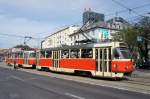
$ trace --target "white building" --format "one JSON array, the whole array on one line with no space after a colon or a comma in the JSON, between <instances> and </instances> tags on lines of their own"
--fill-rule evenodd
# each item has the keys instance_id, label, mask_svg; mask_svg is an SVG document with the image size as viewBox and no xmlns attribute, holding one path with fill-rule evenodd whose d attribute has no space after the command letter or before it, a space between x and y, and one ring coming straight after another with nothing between
<instances>
[{"instance_id":1,"label":"white building","mask_svg":"<svg viewBox=\"0 0 150 99\"><path fill-rule=\"evenodd\" d=\"M111 40L113 39L114 34L124 27L125 25L126 27L128 23L122 18L120 17L116 17L111 19L106 22L100 22L88 23L82 26L83 27L75 26L77 25L67 27L60 30L56 32L45 38L45 39L42 43L42 48L48 48L59 47L67 45L67 46L74 45L78 45L84 43L88 43L92 41L97 43L102 41Z\"/></svg>"},{"instance_id":2,"label":"white building","mask_svg":"<svg viewBox=\"0 0 150 99\"><path fill-rule=\"evenodd\" d=\"M71 45L76 45L83 44L78 42L81 41L81 42L84 41L86 42L86 39L88 43L88 40L94 40L95 44L96 43L108 40L112 40L113 38L113 34L115 34L118 30L108 28L100 27L96 27L94 28L88 29L84 31L78 31L73 34L70 35L71 41Z\"/></svg>"},{"instance_id":3,"label":"white building","mask_svg":"<svg viewBox=\"0 0 150 99\"><path fill-rule=\"evenodd\" d=\"M71 45L71 40L69 36L70 35L74 33L75 31L79 29L79 26L73 25L75 26L70 26L62 29L56 32L51 34L50 36L46 37L44 41L42 43L42 48L46 48L59 47L66 45Z\"/></svg>"},{"instance_id":4,"label":"white building","mask_svg":"<svg viewBox=\"0 0 150 99\"><path fill-rule=\"evenodd\" d=\"M114 28L117 29L121 29L126 28L129 24L126 20L121 17L114 17L108 20L107 21L108 27Z\"/></svg>"},{"instance_id":5,"label":"white building","mask_svg":"<svg viewBox=\"0 0 150 99\"><path fill-rule=\"evenodd\" d=\"M110 28L107 23L103 22L99 23L101 24L96 24L96 23L82 27L81 28L78 26L70 26L62 29L56 32L45 38L45 39L42 43L42 48L46 48L61 47L67 45L67 46L74 45L78 45L83 43L79 43L80 41L86 43L87 43L88 40L94 40L94 43L96 43L107 40L112 40L113 36L113 34L115 34L118 30Z\"/></svg>"}]
</instances>

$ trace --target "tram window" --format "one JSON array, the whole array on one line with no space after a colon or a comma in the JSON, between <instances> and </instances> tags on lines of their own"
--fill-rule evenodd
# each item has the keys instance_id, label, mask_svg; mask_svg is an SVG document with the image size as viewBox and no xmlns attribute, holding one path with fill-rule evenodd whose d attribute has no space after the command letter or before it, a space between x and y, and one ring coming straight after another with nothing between
<instances>
[{"instance_id":1,"label":"tram window","mask_svg":"<svg viewBox=\"0 0 150 99\"><path fill-rule=\"evenodd\" d=\"M79 49L73 49L75 50L71 50L70 54L70 58L79 58L80 53L79 55Z\"/></svg>"},{"instance_id":2,"label":"tram window","mask_svg":"<svg viewBox=\"0 0 150 99\"><path fill-rule=\"evenodd\" d=\"M19 54L18 52L17 57L20 58L20 53Z\"/></svg>"},{"instance_id":3,"label":"tram window","mask_svg":"<svg viewBox=\"0 0 150 99\"><path fill-rule=\"evenodd\" d=\"M104 49L104 59L107 59L107 49Z\"/></svg>"},{"instance_id":4,"label":"tram window","mask_svg":"<svg viewBox=\"0 0 150 99\"><path fill-rule=\"evenodd\" d=\"M102 54L102 50L104 49L100 49L100 59L102 59L103 58Z\"/></svg>"},{"instance_id":5,"label":"tram window","mask_svg":"<svg viewBox=\"0 0 150 99\"><path fill-rule=\"evenodd\" d=\"M9 54L8 57L11 58L11 54Z\"/></svg>"},{"instance_id":6,"label":"tram window","mask_svg":"<svg viewBox=\"0 0 150 99\"><path fill-rule=\"evenodd\" d=\"M45 58L45 51L40 51L40 58Z\"/></svg>"},{"instance_id":7,"label":"tram window","mask_svg":"<svg viewBox=\"0 0 150 99\"><path fill-rule=\"evenodd\" d=\"M20 53L17 53L17 58L20 58Z\"/></svg>"},{"instance_id":8,"label":"tram window","mask_svg":"<svg viewBox=\"0 0 150 99\"><path fill-rule=\"evenodd\" d=\"M17 57L20 58L20 54L22 53L18 53Z\"/></svg>"},{"instance_id":9,"label":"tram window","mask_svg":"<svg viewBox=\"0 0 150 99\"><path fill-rule=\"evenodd\" d=\"M126 48L116 48L115 47L114 51L113 55L114 53L114 58L119 59L129 59L130 57L130 53L128 49Z\"/></svg>"},{"instance_id":10,"label":"tram window","mask_svg":"<svg viewBox=\"0 0 150 99\"><path fill-rule=\"evenodd\" d=\"M82 49L81 53L81 57L84 58L92 58L93 57L93 53L92 49Z\"/></svg>"},{"instance_id":11,"label":"tram window","mask_svg":"<svg viewBox=\"0 0 150 99\"><path fill-rule=\"evenodd\" d=\"M36 53L30 53L30 58L35 58L36 57Z\"/></svg>"},{"instance_id":12,"label":"tram window","mask_svg":"<svg viewBox=\"0 0 150 99\"><path fill-rule=\"evenodd\" d=\"M21 53L20 58L23 58L23 53Z\"/></svg>"},{"instance_id":13,"label":"tram window","mask_svg":"<svg viewBox=\"0 0 150 99\"><path fill-rule=\"evenodd\" d=\"M17 53L14 53L14 58L17 58L18 57Z\"/></svg>"},{"instance_id":14,"label":"tram window","mask_svg":"<svg viewBox=\"0 0 150 99\"><path fill-rule=\"evenodd\" d=\"M129 59L130 57L130 51L126 48L119 48L120 53L122 57L121 58Z\"/></svg>"},{"instance_id":15,"label":"tram window","mask_svg":"<svg viewBox=\"0 0 150 99\"><path fill-rule=\"evenodd\" d=\"M52 54L52 52L50 51L46 51L45 55L46 53L46 58L51 58Z\"/></svg>"},{"instance_id":16,"label":"tram window","mask_svg":"<svg viewBox=\"0 0 150 99\"><path fill-rule=\"evenodd\" d=\"M61 57L64 58L69 58L69 50L62 50Z\"/></svg>"},{"instance_id":17,"label":"tram window","mask_svg":"<svg viewBox=\"0 0 150 99\"><path fill-rule=\"evenodd\" d=\"M18 58L21 58L21 53L18 53Z\"/></svg>"},{"instance_id":18,"label":"tram window","mask_svg":"<svg viewBox=\"0 0 150 99\"><path fill-rule=\"evenodd\" d=\"M109 48L109 59L111 59L111 48Z\"/></svg>"},{"instance_id":19,"label":"tram window","mask_svg":"<svg viewBox=\"0 0 150 99\"><path fill-rule=\"evenodd\" d=\"M95 50L95 56L97 60L98 58L98 49Z\"/></svg>"},{"instance_id":20,"label":"tram window","mask_svg":"<svg viewBox=\"0 0 150 99\"><path fill-rule=\"evenodd\" d=\"M113 54L114 52L114 58L119 59L119 54L117 50L118 49L114 49Z\"/></svg>"}]
</instances>

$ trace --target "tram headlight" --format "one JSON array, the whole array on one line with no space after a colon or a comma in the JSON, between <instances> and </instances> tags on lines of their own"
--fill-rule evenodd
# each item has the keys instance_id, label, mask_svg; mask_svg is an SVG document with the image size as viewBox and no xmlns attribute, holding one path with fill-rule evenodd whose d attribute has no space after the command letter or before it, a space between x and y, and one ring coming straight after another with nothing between
<instances>
[{"instance_id":1,"label":"tram headlight","mask_svg":"<svg viewBox=\"0 0 150 99\"><path fill-rule=\"evenodd\" d=\"M129 67L127 66L125 67L126 71Z\"/></svg>"},{"instance_id":2,"label":"tram headlight","mask_svg":"<svg viewBox=\"0 0 150 99\"><path fill-rule=\"evenodd\" d=\"M115 67L113 68L117 68L117 64L112 65Z\"/></svg>"}]
</instances>

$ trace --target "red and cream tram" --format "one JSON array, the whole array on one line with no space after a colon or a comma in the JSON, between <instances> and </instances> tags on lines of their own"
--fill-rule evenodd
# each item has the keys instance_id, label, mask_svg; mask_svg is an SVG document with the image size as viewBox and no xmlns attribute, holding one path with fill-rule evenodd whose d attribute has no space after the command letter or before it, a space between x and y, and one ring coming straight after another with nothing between
<instances>
[{"instance_id":1,"label":"red and cream tram","mask_svg":"<svg viewBox=\"0 0 150 99\"><path fill-rule=\"evenodd\" d=\"M37 51L37 57L38 55L37 64L37 68L39 69L43 68L47 68L51 70L52 71L64 72L73 73L86 73L93 76L101 77L120 78L124 77L127 74L131 74L134 69L134 64L132 60L130 59L130 55L129 51L125 45L124 43L118 42L102 42L104 43L96 44L90 44L62 47L58 48L54 48Z\"/></svg>"},{"instance_id":2,"label":"red and cream tram","mask_svg":"<svg viewBox=\"0 0 150 99\"><path fill-rule=\"evenodd\" d=\"M87 74L93 76L101 77L120 78L124 77L126 74L130 74L133 72L134 68L134 64L132 60L130 58L130 53L128 49L124 43L118 42L102 42L104 43L92 44L88 44L71 46L67 46L54 48L38 50L22 51L24 50L12 52L8 52L6 56L6 63L14 65L12 64L20 65L23 67L35 67L38 69L46 68L52 71L60 72L77 73L82 73Z\"/></svg>"},{"instance_id":3,"label":"red and cream tram","mask_svg":"<svg viewBox=\"0 0 150 99\"><path fill-rule=\"evenodd\" d=\"M15 64L22 67L34 67L35 68L37 60L36 59L36 52L34 50L26 51L20 50L18 51L9 51L6 55L6 63L10 65L14 65Z\"/></svg>"}]
</instances>

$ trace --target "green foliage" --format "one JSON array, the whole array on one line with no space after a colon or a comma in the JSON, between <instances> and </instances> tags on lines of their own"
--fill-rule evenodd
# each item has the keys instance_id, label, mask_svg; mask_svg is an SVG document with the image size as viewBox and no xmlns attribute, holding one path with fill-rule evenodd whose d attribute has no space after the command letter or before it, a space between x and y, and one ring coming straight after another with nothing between
<instances>
[{"instance_id":1,"label":"green foliage","mask_svg":"<svg viewBox=\"0 0 150 99\"><path fill-rule=\"evenodd\" d=\"M149 59L148 53L149 49L148 51L148 45L150 45L150 17L144 17L138 22L138 26L137 24L140 33L140 37L141 35L144 39L144 42L142 43L137 44L140 46L138 46L140 50L139 50L141 54L140 56L142 57L140 58L145 60L143 61L148 61Z\"/></svg>"},{"instance_id":2,"label":"green foliage","mask_svg":"<svg viewBox=\"0 0 150 99\"><path fill-rule=\"evenodd\" d=\"M139 34L138 29L137 29L133 26L129 26L131 27L124 28L117 33L116 34L114 38L114 40L121 41L125 42L128 46L131 51L133 51L133 50L136 46L137 41L137 37Z\"/></svg>"},{"instance_id":3,"label":"green foliage","mask_svg":"<svg viewBox=\"0 0 150 99\"><path fill-rule=\"evenodd\" d=\"M150 39L150 17L144 17L138 22L137 26L138 24L138 28L140 32L140 35L144 37L145 38Z\"/></svg>"},{"instance_id":4,"label":"green foliage","mask_svg":"<svg viewBox=\"0 0 150 99\"><path fill-rule=\"evenodd\" d=\"M138 50L140 54L140 56L142 60L143 61L147 61L149 59L148 54L148 44L150 44L150 17L142 17L137 24L129 26L128 27L121 30L117 33L115 34L114 39L114 40L121 41L125 42L128 46L131 52L133 52L133 53ZM143 38L143 42L137 42L137 37L140 36Z\"/></svg>"}]
</instances>

